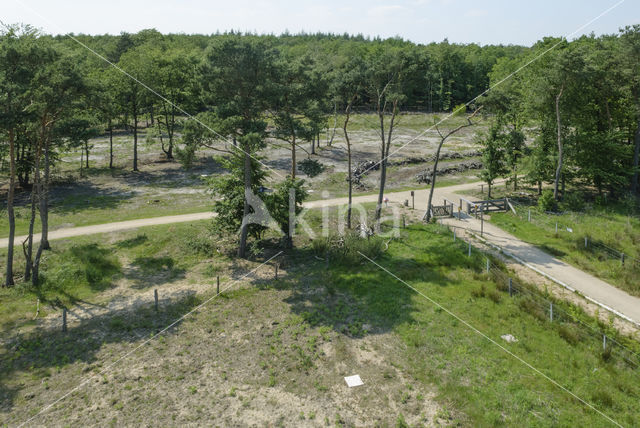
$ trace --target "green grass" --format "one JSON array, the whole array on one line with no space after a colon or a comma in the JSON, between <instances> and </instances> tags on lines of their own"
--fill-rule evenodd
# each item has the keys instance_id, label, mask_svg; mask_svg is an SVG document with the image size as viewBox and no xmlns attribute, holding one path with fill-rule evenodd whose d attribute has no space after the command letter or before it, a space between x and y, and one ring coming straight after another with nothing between
<instances>
[{"instance_id":1,"label":"green grass","mask_svg":"<svg viewBox=\"0 0 640 428\"><path fill-rule=\"evenodd\" d=\"M361 324L368 323L378 330L389 329L402 338L406 348L395 352L405 352L408 360L406 370L417 379L428 384L435 384L442 399L467 415L469 425L476 426L601 426L607 423L601 416L590 410L454 318L370 263L364 261L354 265L333 264L330 271L321 272L321 266L316 267L317 285L325 284L337 295L346 294L344 306L325 301L322 296L306 304L310 309L301 312L311 325L328 325L350 335L362 335ZM416 226L403 233L403 239L390 243L389 251L375 261L423 293L441 304L558 382L623 424L632 426L640 423L638 373L619 360L603 361L600 342L589 337L574 338L566 331L577 327L568 321L553 324L521 308L524 297L510 298L482 273L483 260L476 258L468 259L463 248L452 244L450 234L437 227ZM499 337L509 332L520 340L514 344L508 344ZM351 318L350 325L344 325L344 318Z\"/></svg>"},{"instance_id":2,"label":"green grass","mask_svg":"<svg viewBox=\"0 0 640 428\"><path fill-rule=\"evenodd\" d=\"M11 288L0 288L0 329L4 334L16 327L33 325L37 298L41 303L40 317L44 317L51 311L63 306L70 307L79 302L101 305L105 303L101 293L113 287L121 277L130 280L136 288L147 288L165 282L169 282L184 278L186 271L206 260L216 259L206 266L214 266L225 257L214 252L213 240L208 229L209 221L202 221L191 224L181 224L145 227L138 230L120 232L111 236L102 234L52 241L52 249L43 253L40 286L34 287L29 283L23 283L17 278L18 284ZM16 252L14 271L19 274L24 270L24 258L20 252ZM3 248L0 252L0 268L4 271L7 250ZM131 268L126 270L122 268L127 261L131 261Z\"/></svg>"},{"instance_id":3,"label":"green grass","mask_svg":"<svg viewBox=\"0 0 640 428\"><path fill-rule=\"evenodd\" d=\"M640 259L640 221L638 217L626 215L622 207L613 205L606 207L590 207L583 213L567 213L560 215L550 215L543 212L536 206L531 206L532 223L528 222L528 206L518 206L518 216L508 213L496 213L491 216L492 223L526 242L533 244L555 256L612 284L634 295L640 295L640 265L628 262L623 267L619 258L612 258L602 251L585 248L584 239L586 235L589 241L597 241L625 253L628 258ZM557 235L555 229L556 221L559 225ZM568 228L574 231L569 233Z\"/></svg>"},{"instance_id":4,"label":"green grass","mask_svg":"<svg viewBox=\"0 0 640 428\"><path fill-rule=\"evenodd\" d=\"M436 417L450 425L479 426L607 426L607 421L444 311L370 262L353 256L357 248L409 284L625 426L640 425L640 373L621 360L616 352L603 356L600 338L594 339L567 318L551 324L532 300L523 295L509 296L484 273L484 258L476 253L469 259L463 242L453 243L450 231L436 225L403 228L400 239L346 241L347 251L336 245L327 265L316 258L318 248L303 244L287 253L283 275L277 283L268 279L223 296L141 350L132 361L83 391L68 397L59 417L94 417L93 400L92 388L100 388L118 409L121 423L134 422L143 408L155 413L168 390L184 389L185 410L191 422L202 421L201 397L246 401L255 386L280 389L320 403L341 379L337 366L359 371L374 396L387 396L383 386L398 381L397 369L406 385L386 397L400 410L388 415L401 423L423 411L417 398L423 391L434 390L441 409ZM207 294L171 303L157 316L150 305L130 314L120 314L86 323L67 334L21 334L10 355L3 344L0 368L4 394L18 397L14 409L18 414L40 406L21 397L21 390L42 390L42 382L50 383L51 397L57 397L66 385L74 385L88 363L92 368L125 352L206 298ZM211 256L213 237L206 238L206 221L195 225L158 226L120 234L110 242L95 236L56 242L54 253L48 254L46 271L52 276L59 262L67 260L70 266L60 270L74 272L89 294L99 301L100 289L123 273L115 260L132 260L144 279L177 267L189 272ZM348 347L365 338L374 339L381 334L388 346L377 350L389 368L377 374L355 359ZM607 328L568 304L556 304L596 328ZM3 296L0 311L6 318L8 302L21 300L16 288ZM324 366L321 348L328 343L333 344L335 363ZM639 352L639 344L607 330L608 334ZM193 376L200 376L205 363L215 388ZM342 407L330 418L353 424ZM519 341L510 345L499 336L512 333ZM133 382L132 392L122 392L122 381ZM216 255L215 262L231 265L232 261ZM140 372L127 372L127 366L140 364ZM309 222L317 225L319 213L316 209ZM225 342L222 332L228 337L247 337ZM97 270L87 274L87 262ZM80 253L79 246L91 249ZM358 406L368 406L367 399Z\"/></svg>"}]
</instances>

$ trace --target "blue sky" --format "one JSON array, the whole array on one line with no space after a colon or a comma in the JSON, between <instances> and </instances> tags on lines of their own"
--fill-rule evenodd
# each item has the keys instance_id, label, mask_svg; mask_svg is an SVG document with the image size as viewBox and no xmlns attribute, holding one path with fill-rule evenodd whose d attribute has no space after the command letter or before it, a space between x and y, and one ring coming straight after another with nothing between
<instances>
[{"instance_id":1,"label":"blue sky","mask_svg":"<svg viewBox=\"0 0 640 428\"><path fill-rule=\"evenodd\" d=\"M202 0L3 0L0 16L0 21L7 23L23 22L31 24L49 33L117 34L123 31L134 32L147 28L155 28L162 32L202 33L206 34L233 29L260 33L307 32L361 33L365 35L387 37L399 36L419 43L426 43L447 38L452 42L474 42L482 44L508 43L529 45L546 35L567 36L621 0L484 0L406 0L402 1L382 0L326 0L322 1L296 0L271 1L249 0L208 1ZM594 32L598 34L616 32L619 27L640 23L640 0L625 0L622 4L583 30L579 34Z\"/></svg>"}]
</instances>

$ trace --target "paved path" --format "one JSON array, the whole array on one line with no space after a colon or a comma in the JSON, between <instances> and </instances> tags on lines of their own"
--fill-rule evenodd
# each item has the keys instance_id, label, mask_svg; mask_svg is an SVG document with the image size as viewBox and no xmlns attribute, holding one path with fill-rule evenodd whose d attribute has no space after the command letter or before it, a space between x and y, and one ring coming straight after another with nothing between
<instances>
[{"instance_id":1,"label":"paved path","mask_svg":"<svg viewBox=\"0 0 640 428\"><path fill-rule=\"evenodd\" d=\"M520 262L566 287L579 292L587 298L629 320L640 325L640 298L635 297L542 251L534 246L526 243L485 221L483 237L490 243L498 246L507 254L515 258ZM96 225L52 230L49 234L49 240L100 233L105 233L155 225L194 221L211 218L215 215L210 212L158 217ZM434 204L440 204L446 198L457 203L461 197L457 192L476 188L479 183L469 183L435 189ZM480 220L464 215L462 219L445 219L444 223L464 228L479 234L481 226ZM316 208L346 204L347 198L339 198L311 201L304 204L305 208ZM415 207L422 213L427 204L428 190L416 190L415 195ZM386 194L391 203L401 203L405 200L411 201L410 191ZM353 203L376 202L377 194L353 197ZM8 238L1 238L0 248L7 248ZM15 239L15 243L21 243L25 238L21 236ZM38 240L39 234L33 237Z\"/></svg>"}]
</instances>

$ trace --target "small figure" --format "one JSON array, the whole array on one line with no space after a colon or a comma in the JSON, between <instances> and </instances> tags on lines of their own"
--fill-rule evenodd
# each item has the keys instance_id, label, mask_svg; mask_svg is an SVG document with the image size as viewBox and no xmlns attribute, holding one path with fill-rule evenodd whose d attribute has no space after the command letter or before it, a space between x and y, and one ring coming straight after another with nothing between
<instances>
[{"instance_id":1,"label":"small figure","mask_svg":"<svg viewBox=\"0 0 640 428\"><path fill-rule=\"evenodd\" d=\"M384 197L383 202L386 204L384 205L388 207L388 203L389 201L388 197Z\"/></svg>"}]
</instances>

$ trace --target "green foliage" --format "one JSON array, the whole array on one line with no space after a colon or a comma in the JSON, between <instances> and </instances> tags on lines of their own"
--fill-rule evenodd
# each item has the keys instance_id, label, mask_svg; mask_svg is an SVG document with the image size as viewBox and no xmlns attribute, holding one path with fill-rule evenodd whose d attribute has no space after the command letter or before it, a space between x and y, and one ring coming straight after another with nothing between
<instances>
[{"instance_id":1,"label":"green foliage","mask_svg":"<svg viewBox=\"0 0 640 428\"><path fill-rule=\"evenodd\" d=\"M553 212L557 210L557 203L554 198L553 191L548 189L544 190L542 194L538 200L538 205L541 210L545 212Z\"/></svg>"},{"instance_id":2,"label":"green foliage","mask_svg":"<svg viewBox=\"0 0 640 428\"><path fill-rule=\"evenodd\" d=\"M314 239L311 243L311 247L314 253L319 257L324 258L328 256L331 263L336 263L340 265L351 266L362 262L362 254L372 259L378 257L384 250L384 243L383 239L375 235L368 238L364 238L354 231L350 231L343 235L331 235L327 237L321 237Z\"/></svg>"},{"instance_id":3,"label":"green foliage","mask_svg":"<svg viewBox=\"0 0 640 428\"><path fill-rule=\"evenodd\" d=\"M214 196L213 210L218 214L213 220L214 229L221 232L234 234L238 233L244 217L244 202L245 198L244 177L244 156L241 154L217 159L230 173L207 178L208 184ZM260 195L266 175L257 159L250 158L251 179L251 190L254 195ZM258 224L250 224L249 229L249 234L254 237L259 238L266 227ZM257 136L247 138L248 140L259 141ZM250 213L256 212L252 208Z\"/></svg>"},{"instance_id":4,"label":"green foliage","mask_svg":"<svg viewBox=\"0 0 640 428\"><path fill-rule=\"evenodd\" d=\"M585 193L577 191L575 192L570 192L564 195L562 203L568 210L573 211L582 211L584 208L586 203L585 198Z\"/></svg>"},{"instance_id":5,"label":"green foliage","mask_svg":"<svg viewBox=\"0 0 640 428\"><path fill-rule=\"evenodd\" d=\"M298 168L301 171L305 173L308 177L312 178L318 175L323 172L325 168L323 164L318 161L314 159L305 159L299 163Z\"/></svg>"},{"instance_id":6,"label":"green foliage","mask_svg":"<svg viewBox=\"0 0 640 428\"><path fill-rule=\"evenodd\" d=\"M289 242L292 236L292 227L294 226L291 222L302 210L302 204L308 195L304 187L304 180L295 180L288 176L287 178L276 186L272 194L265 197L265 203L269 213L276 222Z\"/></svg>"}]
</instances>

